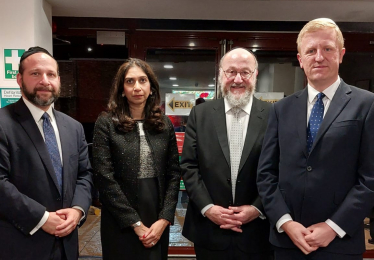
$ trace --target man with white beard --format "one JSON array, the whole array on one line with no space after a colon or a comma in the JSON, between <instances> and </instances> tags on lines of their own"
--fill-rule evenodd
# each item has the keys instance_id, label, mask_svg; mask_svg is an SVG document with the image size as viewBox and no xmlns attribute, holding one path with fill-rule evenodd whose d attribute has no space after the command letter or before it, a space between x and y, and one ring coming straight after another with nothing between
<instances>
[{"instance_id":1,"label":"man with white beard","mask_svg":"<svg viewBox=\"0 0 374 260\"><path fill-rule=\"evenodd\" d=\"M256 176L258 161L266 128L270 104L256 99L253 95L255 89L258 72L258 64L255 56L247 50L242 48L232 50L222 57L220 63L219 82L224 98L204 103L193 108L190 114L186 130L181 164L185 186L190 198L182 234L194 243L197 260L211 259L222 260L234 259L239 260L265 260L273 259L273 254L269 242L269 223L263 213L263 207L257 191L256 182Z\"/></svg>"}]
</instances>

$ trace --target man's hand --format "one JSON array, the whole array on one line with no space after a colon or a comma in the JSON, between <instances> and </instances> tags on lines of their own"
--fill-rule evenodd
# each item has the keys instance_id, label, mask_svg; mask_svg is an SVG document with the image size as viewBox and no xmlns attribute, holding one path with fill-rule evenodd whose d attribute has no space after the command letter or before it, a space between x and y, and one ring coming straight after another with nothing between
<instances>
[{"instance_id":1,"label":"man's hand","mask_svg":"<svg viewBox=\"0 0 374 260\"><path fill-rule=\"evenodd\" d=\"M321 222L313 225L307 228L307 230L311 232L311 234L305 236L305 239L307 243L311 246L320 247L327 247L330 243L336 236L337 235L335 231L327 224L325 222Z\"/></svg>"},{"instance_id":2,"label":"man's hand","mask_svg":"<svg viewBox=\"0 0 374 260\"><path fill-rule=\"evenodd\" d=\"M170 223L166 220L164 219L160 219L154 223L143 236L139 238L142 242L145 247L148 248L153 247L160 239L165 229L169 224Z\"/></svg>"},{"instance_id":3,"label":"man's hand","mask_svg":"<svg viewBox=\"0 0 374 260\"><path fill-rule=\"evenodd\" d=\"M61 225L63 222L64 224L65 217L64 215L60 216L55 213L57 212L49 212L49 216L47 220L41 228L46 232L52 235L55 235L56 230L56 226Z\"/></svg>"},{"instance_id":4,"label":"man's hand","mask_svg":"<svg viewBox=\"0 0 374 260\"><path fill-rule=\"evenodd\" d=\"M302 225L300 223L293 221L289 221L285 223L280 227L286 232L286 233L297 247L306 255L318 249L318 246L312 246L307 243L305 239L305 236L309 235L312 233Z\"/></svg>"},{"instance_id":5,"label":"man's hand","mask_svg":"<svg viewBox=\"0 0 374 260\"><path fill-rule=\"evenodd\" d=\"M236 221L242 223L239 225L234 226L233 224L225 224L220 226L221 228L226 229L230 229L234 231L242 233L241 225L244 224L248 223L253 220L257 218L260 214L258 210L256 210L253 206L247 205L241 205L243 206L235 207L229 207L229 210L233 210L234 214L223 214L221 217L226 220Z\"/></svg>"},{"instance_id":6,"label":"man's hand","mask_svg":"<svg viewBox=\"0 0 374 260\"><path fill-rule=\"evenodd\" d=\"M237 226L240 226L242 223L238 221L229 219L226 219L222 218L223 213L224 214L226 215L230 215L234 214L233 210L227 209L220 206L214 205L205 212L205 216L209 218L212 222L220 226L222 225L229 224Z\"/></svg>"},{"instance_id":7,"label":"man's hand","mask_svg":"<svg viewBox=\"0 0 374 260\"><path fill-rule=\"evenodd\" d=\"M81 210L74 208L67 208L56 211L57 216L65 216L66 219L65 222L57 226L56 229L55 235L61 237L67 236L68 235L75 229L81 218L83 214Z\"/></svg>"}]
</instances>

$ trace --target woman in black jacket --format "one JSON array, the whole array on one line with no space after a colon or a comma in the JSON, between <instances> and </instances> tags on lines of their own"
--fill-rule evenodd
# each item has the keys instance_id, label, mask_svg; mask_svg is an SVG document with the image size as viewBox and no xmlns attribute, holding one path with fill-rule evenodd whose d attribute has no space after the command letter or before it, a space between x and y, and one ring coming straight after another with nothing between
<instances>
[{"instance_id":1,"label":"woman in black jacket","mask_svg":"<svg viewBox=\"0 0 374 260\"><path fill-rule=\"evenodd\" d=\"M128 59L119 69L115 79L108 106L108 111L100 115L95 125L93 145L93 161L95 181L99 191L102 204L101 227L101 237L103 253L103 259L134 259L154 260L167 259L169 236L169 225L173 223L179 188L180 175L179 160L175 134L170 119L163 115L159 106L160 100L159 86L154 73L147 63L138 59Z\"/></svg>"}]
</instances>

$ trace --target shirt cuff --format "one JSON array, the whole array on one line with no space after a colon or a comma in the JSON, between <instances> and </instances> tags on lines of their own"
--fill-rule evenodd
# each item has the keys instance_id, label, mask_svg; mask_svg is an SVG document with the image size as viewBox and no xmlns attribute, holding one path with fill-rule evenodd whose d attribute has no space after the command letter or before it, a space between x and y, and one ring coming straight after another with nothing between
<instances>
[{"instance_id":1,"label":"shirt cuff","mask_svg":"<svg viewBox=\"0 0 374 260\"><path fill-rule=\"evenodd\" d=\"M289 221L293 221L293 220L290 214L286 214L284 215L277 221L276 226L278 232L281 233L285 231L280 227L283 225L283 224Z\"/></svg>"},{"instance_id":2,"label":"shirt cuff","mask_svg":"<svg viewBox=\"0 0 374 260\"><path fill-rule=\"evenodd\" d=\"M256 207L252 205L251 206L253 207L260 213L259 218L263 220L267 219L266 218L266 216Z\"/></svg>"},{"instance_id":3,"label":"shirt cuff","mask_svg":"<svg viewBox=\"0 0 374 260\"><path fill-rule=\"evenodd\" d=\"M71 208L80 209L78 210L82 211L82 216L80 220L79 221L78 225L79 225L81 221L85 218L86 215L84 211L81 207L77 206L74 206Z\"/></svg>"},{"instance_id":4,"label":"shirt cuff","mask_svg":"<svg viewBox=\"0 0 374 260\"><path fill-rule=\"evenodd\" d=\"M208 204L208 205L204 207L201 211L201 214L205 217L206 217L205 214L205 212L209 209L215 205L213 204Z\"/></svg>"},{"instance_id":5,"label":"shirt cuff","mask_svg":"<svg viewBox=\"0 0 374 260\"><path fill-rule=\"evenodd\" d=\"M45 211L45 212L42 218L35 228L32 230L31 230L29 234L32 235L37 231L45 224L48 219L49 215L49 212Z\"/></svg>"},{"instance_id":6,"label":"shirt cuff","mask_svg":"<svg viewBox=\"0 0 374 260\"><path fill-rule=\"evenodd\" d=\"M329 219L328 219L324 222L328 225L335 231L340 238L343 238L346 234L346 232L339 227L336 223Z\"/></svg>"}]
</instances>

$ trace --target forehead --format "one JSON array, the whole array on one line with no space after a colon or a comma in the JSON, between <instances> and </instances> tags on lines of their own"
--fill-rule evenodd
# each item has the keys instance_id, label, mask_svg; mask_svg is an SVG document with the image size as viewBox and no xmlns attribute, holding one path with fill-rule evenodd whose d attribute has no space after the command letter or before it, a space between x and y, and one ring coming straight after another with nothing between
<instances>
[{"instance_id":1,"label":"forehead","mask_svg":"<svg viewBox=\"0 0 374 260\"><path fill-rule=\"evenodd\" d=\"M244 50L238 49L240 50L235 50L228 53L225 57L222 62L222 65L224 68L229 67L245 67L250 68L254 66L255 66L255 60L252 54Z\"/></svg>"},{"instance_id":2,"label":"forehead","mask_svg":"<svg viewBox=\"0 0 374 260\"><path fill-rule=\"evenodd\" d=\"M322 29L310 32L305 33L301 41L301 48L310 47L310 46L319 45L332 45L337 46L337 36L336 31L332 28L328 28L326 29Z\"/></svg>"},{"instance_id":3,"label":"forehead","mask_svg":"<svg viewBox=\"0 0 374 260\"><path fill-rule=\"evenodd\" d=\"M130 68L127 72L126 77L143 76L147 76L145 72L144 73L143 69L135 65L135 66L130 67Z\"/></svg>"},{"instance_id":4,"label":"forehead","mask_svg":"<svg viewBox=\"0 0 374 260\"><path fill-rule=\"evenodd\" d=\"M44 53L38 53L31 55L24 60L22 64L24 70L41 69L43 68L57 71L57 63L53 58L48 55Z\"/></svg>"}]
</instances>

